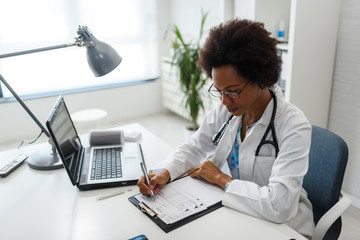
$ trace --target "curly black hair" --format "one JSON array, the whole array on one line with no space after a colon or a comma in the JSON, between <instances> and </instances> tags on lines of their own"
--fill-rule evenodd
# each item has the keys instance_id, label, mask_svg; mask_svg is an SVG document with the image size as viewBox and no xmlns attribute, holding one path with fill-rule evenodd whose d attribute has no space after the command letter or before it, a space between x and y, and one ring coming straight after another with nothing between
<instances>
[{"instance_id":1,"label":"curly black hair","mask_svg":"<svg viewBox=\"0 0 360 240\"><path fill-rule=\"evenodd\" d=\"M230 65L234 67L241 76L248 78L251 82L256 83L262 88L270 87L278 81L281 69L281 59L278 53L276 39L270 37L270 33L265 29L263 23L247 20L234 19L211 29L208 37L203 47L200 51L199 59L197 63L206 73L211 78L212 69L226 65Z\"/></svg>"}]
</instances>

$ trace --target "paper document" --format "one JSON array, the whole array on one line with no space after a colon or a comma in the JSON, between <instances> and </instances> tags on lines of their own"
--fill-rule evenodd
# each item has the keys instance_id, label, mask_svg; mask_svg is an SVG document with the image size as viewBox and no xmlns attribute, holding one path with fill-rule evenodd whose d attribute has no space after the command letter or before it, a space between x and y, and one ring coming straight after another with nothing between
<instances>
[{"instance_id":1,"label":"paper document","mask_svg":"<svg viewBox=\"0 0 360 240\"><path fill-rule=\"evenodd\" d=\"M185 178L169 183L155 195L155 201L148 197L144 196L141 194L134 196L138 201L144 203L156 213L158 218L160 218L164 223L169 224L176 222L198 212L205 210L209 206L213 205L221 201L224 194L224 192L220 187L206 182L206 181L195 178L185 177Z\"/></svg>"}]
</instances>

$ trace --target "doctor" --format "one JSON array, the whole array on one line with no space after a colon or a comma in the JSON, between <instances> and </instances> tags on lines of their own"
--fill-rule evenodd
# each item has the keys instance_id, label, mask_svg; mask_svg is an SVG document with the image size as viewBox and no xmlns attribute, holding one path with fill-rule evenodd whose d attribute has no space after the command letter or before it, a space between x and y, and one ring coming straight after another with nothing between
<instances>
[{"instance_id":1,"label":"doctor","mask_svg":"<svg viewBox=\"0 0 360 240\"><path fill-rule=\"evenodd\" d=\"M223 205L253 216L277 223L285 223L297 231L310 239L314 229L312 206L302 185L303 179L308 167L308 157L311 139L311 126L302 111L284 99L280 88L274 84L278 81L281 68L281 61L276 48L277 43L264 28L262 23L243 20L233 20L212 29L200 54L199 65L214 82L208 90L213 97L219 98L219 103L205 118L197 132L164 162L163 169L156 174L149 174L150 181L149 188L141 177L138 186L142 194L149 195L151 189L155 194L168 182L186 173L193 177L200 177L224 189Z\"/></svg>"}]
</instances>

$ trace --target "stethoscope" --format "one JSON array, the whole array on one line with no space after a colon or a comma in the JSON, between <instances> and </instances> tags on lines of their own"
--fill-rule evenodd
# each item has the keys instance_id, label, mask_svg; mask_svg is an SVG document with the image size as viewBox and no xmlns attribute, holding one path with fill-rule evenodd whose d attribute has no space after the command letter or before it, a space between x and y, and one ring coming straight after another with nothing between
<instances>
[{"instance_id":1,"label":"stethoscope","mask_svg":"<svg viewBox=\"0 0 360 240\"><path fill-rule=\"evenodd\" d=\"M274 92L273 91L269 89L270 92L274 100L274 104L271 119L269 124L259 144L256 149L255 156L259 156L258 155L262 146L266 144L268 144L272 145L275 149L275 157L277 157L279 150L279 148L276 136L274 121L277 108L277 99ZM214 134L211 139L212 143L217 146L223 136L225 132L228 127L230 121L234 116L235 115L231 115L227 121L221 126L217 133ZM271 131L273 140L266 140L267 137L269 133L269 131Z\"/></svg>"}]
</instances>

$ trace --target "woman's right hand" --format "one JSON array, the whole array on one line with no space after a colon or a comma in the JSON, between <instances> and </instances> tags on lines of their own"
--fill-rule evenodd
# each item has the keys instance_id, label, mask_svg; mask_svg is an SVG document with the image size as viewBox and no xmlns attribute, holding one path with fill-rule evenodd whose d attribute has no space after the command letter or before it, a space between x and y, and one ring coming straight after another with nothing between
<instances>
[{"instance_id":1,"label":"woman's right hand","mask_svg":"<svg viewBox=\"0 0 360 240\"><path fill-rule=\"evenodd\" d=\"M149 187L147 184L144 176L141 177L138 182L137 185L139 188L140 193L141 193L144 195L149 196L151 192L152 189L155 195L156 194L157 194L159 190L163 188L170 179L170 173L165 168L165 170L157 174L148 174L149 180L150 182Z\"/></svg>"}]
</instances>

